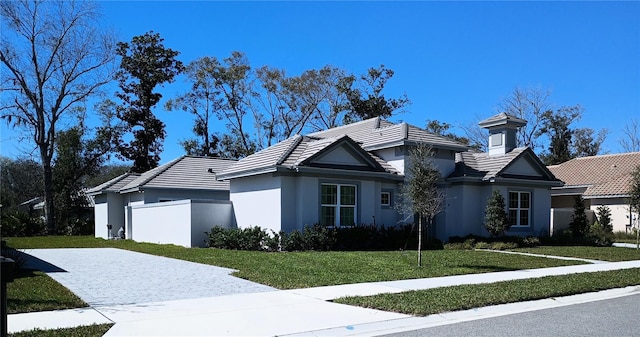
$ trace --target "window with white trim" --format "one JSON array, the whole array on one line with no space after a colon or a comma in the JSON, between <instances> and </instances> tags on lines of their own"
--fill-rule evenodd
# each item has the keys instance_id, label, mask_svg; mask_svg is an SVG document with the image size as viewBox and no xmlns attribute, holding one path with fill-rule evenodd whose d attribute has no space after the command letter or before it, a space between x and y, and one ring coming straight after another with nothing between
<instances>
[{"instance_id":1,"label":"window with white trim","mask_svg":"<svg viewBox=\"0 0 640 337\"><path fill-rule=\"evenodd\" d=\"M390 207L391 205L391 193L389 192L381 192L380 205L386 207Z\"/></svg>"},{"instance_id":2,"label":"window with white trim","mask_svg":"<svg viewBox=\"0 0 640 337\"><path fill-rule=\"evenodd\" d=\"M530 226L531 208L531 193L522 191L509 191L509 205L508 214L509 222L512 226L521 227L526 227Z\"/></svg>"},{"instance_id":3,"label":"window with white trim","mask_svg":"<svg viewBox=\"0 0 640 337\"><path fill-rule=\"evenodd\" d=\"M340 184L321 184L321 197L320 224L327 226L355 226L357 219L356 215L357 205L356 203L357 195L356 185Z\"/></svg>"}]
</instances>

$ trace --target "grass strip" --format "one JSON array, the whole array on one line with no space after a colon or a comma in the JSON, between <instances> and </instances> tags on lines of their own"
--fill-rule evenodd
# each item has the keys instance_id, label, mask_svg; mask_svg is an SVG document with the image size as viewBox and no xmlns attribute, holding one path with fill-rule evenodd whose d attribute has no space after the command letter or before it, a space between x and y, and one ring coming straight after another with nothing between
<instances>
[{"instance_id":1,"label":"grass strip","mask_svg":"<svg viewBox=\"0 0 640 337\"><path fill-rule=\"evenodd\" d=\"M523 280L507 281L488 284L454 286L424 290L402 292L402 293L339 298L334 302L419 316L424 316L432 314L469 309L493 305L526 301L591 292L602 290L636 285L640 285L640 267L632 269L574 274L559 276L553 276Z\"/></svg>"},{"instance_id":2,"label":"grass strip","mask_svg":"<svg viewBox=\"0 0 640 337\"><path fill-rule=\"evenodd\" d=\"M32 330L8 334L9 337L99 337L104 335L114 324L101 324L99 325L82 326L73 328L66 328L47 330L36 329Z\"/></svg>"},{"instance_id":3,"label":"grass strip","mask_svg":"<svg viewBox=\"0 0 640 337\"><path fill-rule=\"evenodd\" d=\"M513 249L510 251L538 254L580 258L616 262L621 261L640 260L640 251L634 249L617 247L601 247L579 246L538 246L540 247L528 248L523 248Z\"/></svg>"},{"instance_id":4,"label":"grass strip","mask_svg":"<svg viewBox=\"0 0 640 337\"><path fill-rule=\"evenodd\" d=\"M29 270L19 270L13 282L7 283L7 310L8 314L31 312L87 307L88 305L72 292L42 272Z\"/></svg>"},{"instance_id":5,"label":"grass strip","mask_svg":"<svg viewBox=\"0 0 640 337\"><path fill-rule=\"evenodd\" d=\"M290 252L272 253L204 248L185 248L180 246L139 243L129 240L105 240L88 237L81 239L72 236L72 244L84 247L112 247L206 264L236 269L235 276L281 289L290 289L343 284L422 278L539 268L583 264L579 261L567 261L518 255L497 254L493 252L454 250L423 251L424 267L417 267L417 251L374 251ZM9 238L7 244L15 248L27 248L62 246L68 244L63 237L46 237L45 240L38 238Z\"/></svg>"}]
</instances>

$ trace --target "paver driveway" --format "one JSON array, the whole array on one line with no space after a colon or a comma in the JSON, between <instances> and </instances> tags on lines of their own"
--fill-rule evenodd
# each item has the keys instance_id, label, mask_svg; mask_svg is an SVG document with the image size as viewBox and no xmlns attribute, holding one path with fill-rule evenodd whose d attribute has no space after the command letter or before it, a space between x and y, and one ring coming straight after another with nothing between
<instances>
[{"instance_id":1,"label":"paver driveway","mask_svg":"<svg viewBox=\"0 0 640 337\"><path fill-rule=\"evenodd\" d=\"M229 275L234 270L230 269L112 248L79 248L75 249L40 249L28 250L24 252L38 259L29 260L29 267L45 271L51 277L68 288L93 307L100 306L144 303L208 297L232 294L273 291L274 288L252 282Z\"/></svg>"}]
</instances>

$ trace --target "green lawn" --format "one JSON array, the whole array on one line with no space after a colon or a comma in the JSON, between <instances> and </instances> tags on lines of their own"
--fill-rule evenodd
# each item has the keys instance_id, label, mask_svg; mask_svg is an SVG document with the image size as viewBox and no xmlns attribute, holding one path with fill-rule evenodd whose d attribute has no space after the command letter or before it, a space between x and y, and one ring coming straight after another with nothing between
<instances>
[{"instance_id":1,"label":"green lawn","mask_svg":"<svg viewBox=\"0 0 640 337\"><path fill-rule=\"evenodd\" d=\"M86 303L66 288L42 272L26 270L27 271L19 271L14 281L7 284L7 310L9 314L18 313L40 311L75 308L88 306Z\"/></svg>"},{"instance_id":2,"label":"green lawn","mask_svg":"<svg viewBox=\"0 0 640 337\"><path fill-rule=\"evenodd\" d=\"M492 305L571 295L640 284L640 268L632 269L545 277L541 278L501 282L490 284L457 286L415 291L411 291L393 294L384 294L372 296L339 298L334 301L340 303L421 316L445 312L463 310Z\"/></svg>"},{"instance_id":3,"label":"green lawn","mask_svg":"<svg viewBox=\"0 0 640 337\"><path fill-rule=\"evenodd\" d=\"M538 246L540 247L514 249L511 251L548 255L571 257L576 257L595 260L610 261L619 261L640 260L640 251L628 248L610 247L599 247L577 246Z\"/></svg>"},{"instance_id":4,"label":"green lawn","mask_svg":"<svg viewBox=\"0 0 640 337\"><path fill-rule=\"evenodd\" d=\"M43 237L41 238L8 238L7 243L11 247L22 249L39 248L76 247L112 247L230 268L238 270L234 275L249 280L282 289L287 289L353 283L419 278L548 267L577 264L582 264L576 261L567 261L479 251L449 250L425 251L423 255L424 266L420 268L416 267L417 251L338 252L293 252L271 253L200 248L186 248L173 245L163 245L133 242L128 240L110 241L88 237Z\"/></svg>"},{"instance_id":5,"label":"green lawn","mask_svg":"<svg viewBox=\"0 0 640 337\"><path fill-rule=\"evenodd\" d=\"M102 324L100 325L83 326L72 328L67 328L48 330L40 330L38 329L10 334L7 335L10 337L99 337L104 335L114 324Z\"/></svg>"}]
</instances>

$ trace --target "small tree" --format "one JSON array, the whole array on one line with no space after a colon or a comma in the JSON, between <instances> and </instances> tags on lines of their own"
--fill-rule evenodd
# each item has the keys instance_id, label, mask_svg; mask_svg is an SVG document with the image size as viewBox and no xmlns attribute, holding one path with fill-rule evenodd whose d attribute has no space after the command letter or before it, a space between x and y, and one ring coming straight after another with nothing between
<instances>
[{"instance_id":1,"label":"small tree","mask_svg":"<svg viewBox=\"0 0 640 337\"><path fill-rule=\"evenodd\" d=\"M494 190L491 196L488 200L485 212L485 221L484 226L491 235L495 237L504 235L505 232L508 231L511 226L508 220L507 214L505 210L505 201L503 196L498 190Z\"/></svg>"},{"instance_id":2,"label":"small tree","mask_svg":"<svg viewBox=\"0 0 640 337\"><path fill-rule=\"evenodd\" d=\"M609 207L605 205L600 205L602 206L597 207L597 216L598 222L601 228L607 233L612 233L613 231L613 226L611 222L611 211Z\"/></svg>"},{"instance_id":3,"label":"small tree","mask_svg":"<svg viewBox=\"0 0 640 337\"><path fill-rule=\"evenodd\" d=\"M575 197L574 211L574 215L572 216L572 220L569 225L573 236L578 237L584 237L587 231L588 227L588 220L585 212L584 199L580 196Z\"/></svg>"},{"instance_id":4,"label":"small tree","mask_svg":"<svg viewBox=\"0 0 640 337\"><path fill-rule=\"evenodd\" d=\"M407 168L407 177L401 186L399 208L406 213L416 213L419 215L418 226L418 265L422 267L422 258L421 254L422 248L423 226L422 218L425 218L427 222L427 228L432 225L436 215L442 211L444 197L442 191L438 189L437 183L440 178L440 173L434 166L432 160L432 150L430 146L420 144L410 151L410 164Z\"/></svg>"}]
</instances>

